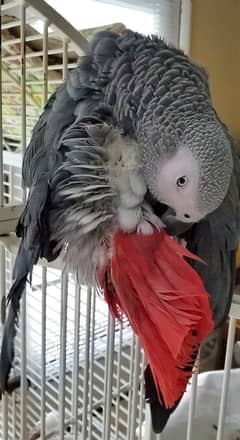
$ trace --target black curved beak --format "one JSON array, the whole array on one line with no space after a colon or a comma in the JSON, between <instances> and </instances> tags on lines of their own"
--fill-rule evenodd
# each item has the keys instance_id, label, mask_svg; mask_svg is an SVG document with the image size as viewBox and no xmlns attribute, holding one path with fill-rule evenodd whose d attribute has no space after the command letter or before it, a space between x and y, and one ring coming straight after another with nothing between
<instances>
[{"instance_id":1,"label":"black curved beak","mask_svg":"<svg viewBox=\"0 0 240 440\"><path fill-rule=\"evenodd\" d=\"M180 236L186 232L192 227L193 223L187 223L177 220L176 215L176 211L167 205L157 201L151 194L152 193L148 192L146 198L147 202L149 203L153 210L155 214L156 215L161 219L166 226L166 232L171 235L176 236Z\"/></svg>"},{"instance_id":2,"label":"black curved beak","mask_svg":"<svg viewBox=\"0 0 240 440\"><path fill-rule=\"evenodd\" d=\"M161 219L166 226L166 231L171 235L178 236L185 233L188 230L192 227L193 223L185 223L178 220L177 219L175 210L169 207L167 209L161 217Z\"/></svg>"}]
</instances>

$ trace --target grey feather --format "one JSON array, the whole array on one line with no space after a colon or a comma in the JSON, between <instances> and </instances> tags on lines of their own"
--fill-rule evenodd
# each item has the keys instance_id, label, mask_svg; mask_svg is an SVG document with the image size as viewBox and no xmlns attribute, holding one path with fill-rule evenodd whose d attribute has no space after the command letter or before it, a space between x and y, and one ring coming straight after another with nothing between
<instances>
[{"instance_id":1,"label":"grey feather","mask_svg":"<svg viewBox=\"0 0 240 440\"><path fill-rule=\"evenodd\" d=\"M195 268L201 277L209 294L214 317L215 327L220 326L228 316L235 284L236 256L236 252L238 244L240 231L240 160L234 152L234 169L228 193L222 205L216 211L212 213L200 222L191 228L185 237L188 244L188 248L202 258L206 264L192 263Z\"/></svg>"},{"instance_id":2,"label":"grey feather","mask_svg":"<svg viewBox=\"0 0 240 440\"><path fill-rule=\"evenodd\" d=\"M109 178L104 169L107 165L107 153L106 136L111 132L112 128L104 123L100 124L98 120L91 118L92 130L89 130L90 118L86 124L83 120L77 120L66 132L61 140L61 150L65 151L65 137L67 138L69 153L65 157L66 162L64 166L69 173L62 181L58 173L61 174L61 169L55 171L54 179L50 181L50 188L52 196L52 212L54 228L52 232L52 237L57 243L58 248L63 248L65 242L69 243L64 255L67 265L76 270L82 282L89 283L95 283L96 265L99 261L91 261L91 254L86 258L89 251L88 241L90 240L95 249L102 249L104 241L106 230L110 232L112 228L111 224L114 216L114 210L116 195L109 182ZM87 166L91 157L93 174L86 175L82 167ZM75 142L69 142L72 136L78 140L79 148L75 148ZM76 256L75 245L76 241L81 252ZM81 167L75 165L76 158ZM94 152L89 155L89 149ZM90 137L91 132L95 137ZM93 247L89 250L93 253ZM86 269L87 263L89 267Z\"/></svg>"},{"instance_id":3,"label":"grey feather","mask_svg":"<svg viewBox=\"0 0 240 440\"><path fill-rule=\"evenodd\" d=\"M65 124L69 124L72 119L70 110L66 111L66 120L63 116L63 110L64 104L60 98L66 96L65 89L62 88L50 98L43 113L34 129L32 139L26 152L23 163L23 181L26 186L30 187L30 190L26 206L19 220L17 227L17 235L22 239L15 262L13 274L13 284L8 295L9 311L3 334L1 355L0 360L0 383L3 391L6 389L10 370L14 356L14 336L15 338L21 296L24 290L29 274L31 281L31 276L34 264L36 264L39 257L44 256L50 261L57 257L50 239L49 240L47 215L48 207L48 174L51 161L52 147L54 143L60 136ZM71 107L69 96L65 103ZM54 112L56 118L52 117Z\"/></svg>"},{"instance_id":4,"label":"grey feather","mask_svg":"<svg viewBox=\"0 0 240 440\"><path fill-rule=\"evenodd\" d=\"M196 266L212 296L212 302L217 324L226 316L232 291L236 242L239 233L238 216L239 195L236 190L236 176L239 172L238 163L229 189L232 161L228 135L212 106L206 73L204 69L194 64L179 50L169 46L162 40L155 37L145 37L139 34L128 31L121 35L110 32L101 32L94 37L87 55L76 69L70 72L67 82L60 87L50 99L33 131L32 138L25 155L23 165L23 178L25 186L30 188L26 207L18 223L17 234L22 240L15 264L13 284L9 294L9 312L4 331L0 363L0 386L5 391L14 355L14 340L21 296L29 276L39 257L45 257L49 262L62 253L67 265L71 265L85 282L93 282L99 262L106 252L109 235L113 234L117 226L118 192L110 175L109 158L107 151L114 150L114 136L118 133L118 139L129 137L133 144L138 145L142 162L145 182L149 190L152 205L161 204L156 189L156 167L163 154L173 155L181 142L197 155L203 170L217 177L211 182L201 181L201 191L209 208L218 209L188 232L189 247L207 259L213 265L215 276L205 267ZM130 183L135 196L144 197L145 188L133 176ZM209 240L209 255L203 242L207 236ZM216 171L216 160L220 162L221 173ZM216 286L224 297L223 301L215 290ZM219 154L213 163L216 150ZM227 197L219 208L226 193ZM213 254L218 255L215 262ZM220 278L221 270L225 271Z\"/></svg>"}]
</instances>

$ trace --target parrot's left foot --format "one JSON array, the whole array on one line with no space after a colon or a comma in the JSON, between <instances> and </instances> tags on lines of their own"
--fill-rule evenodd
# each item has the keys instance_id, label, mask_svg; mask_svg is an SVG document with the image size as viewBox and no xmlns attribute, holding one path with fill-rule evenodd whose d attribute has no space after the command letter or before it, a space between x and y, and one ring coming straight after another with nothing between
<instances>
[{"instance_id":1,"label":"parrot's left foot","mask_svg":"<svg viewBox=\"0 0 240 440\"><path fill-rule=\"evenodd\" d=\"M155 228L159 230L166 226L164 224L160 219L160 218L155 215L150 206L146 203L144 203L141 209L142 212L140 221L139 222L137 228L137 232L140 234L147 235L151 235L153 232L154 228Z\"/></svg>"},{"instance_id":2,"label":"parrot's left foot","mask_svg":"<svg viewBox=\"0 0 240 440\"><path fill-rule=\"evenodd\" d=\"M128 233L136 231L140 234L147 235L151 235L156 228L161 230L165 225L154 213L149 204L144 201L147 191L147 186L143 175L143 171L140 164L139 149L138 145L132 142L130 143L126 142L121 142L122 150L122 154L121 158L117 163L115 183L119 196L119 204L117 213L118 221L121 230ZM119 141L117 145L119 148Z\"/></svg>"}]
</instances>

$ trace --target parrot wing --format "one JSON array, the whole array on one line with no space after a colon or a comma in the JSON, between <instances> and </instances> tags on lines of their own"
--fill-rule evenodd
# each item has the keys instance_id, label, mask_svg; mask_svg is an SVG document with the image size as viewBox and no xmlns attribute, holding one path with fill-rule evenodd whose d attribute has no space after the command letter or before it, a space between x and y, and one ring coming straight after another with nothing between
<instances>
[{"instance_id":1,"label":"parrot wing","mask_svg":"<svg viewBox=\"0 0 240 440\"><path fill-rule=\"evenodd\" d=\"M56 98L56 91L49 99L45 107L43 112L40 117L33 129L32 137L24 155L22 167L22 172L23 182L24 186L30 188L33 182L36 173L41 162L41 155L43 152L46 153L46 146L44 140L49 115L52 110L53 104Z\"/></svg>"},{"instance_id":2,"label":"parrot wing","mask_svg":"<svg viewBox=\"0 0 240 440\"><path fill-rule=\"evenodd\" d=\"M41 227L40 220L46 200L47 190L47 181L46 176L48 169L48 162L45 156L44 136L46 131L47 119L51 108L47 105L46 109L40 118L34 129L31 141L26 151L23 162L23 182L25 186L30 187L30 189L25 208L19 219L16 232L18 237L22 238L15 261L13 272L13 283L8 295L8 301L10 302L7 319L4 326L1 351L0 364L0 384L3 391L7 389L8 378L14 355L14 340L16 333L16 326L18 322L18 316L20 305L20 300L23 292L26 285L28 274L32 272L33 266L38 260L40 253L41 245L40 241L41 237Z\"/></svg>"},{"instance_id":3,"label":"parrot wing","mask_svg":"<svg viewBox=\"0 0 240 440\"><path fill-rule=\"evenodd\" d=\"M191 263L200 276L204 283L206 290L209 292L211 305L213 312L215 327L220 326L227 317L230 307L235 283L236 253L239 239L240 227L240 160L234 152L234 169L228 193L222 204L218 209L194 226L187 232L185 237L189 250L200 257L206 264L202 265L195 261Z\"/></svg>"},{"instance_id":4,"label":"parrot wing","mask_svg":"<svg viewBox=\"0 0 240 440\"><path fill-rule=\"evenodd\" d=\"M28 275L32 273L33 267L37 262L39 258L44 256L49 260L55 259L57 255L53 253L53 244L49 241L48 218L49 202L48 198L49 194L48 179L50 167L54 167L56 154L54 149L66 125L72 122L73 116L73 109L76 105L74 101L67 95L65 87L62 87L51 97L46 106L44 111L34 129L31 141L26 151L23 163L23 183L30 188L25 208L18 222L16 232L21 241L16 258L13 271L13 283L9 292L8 299L9 305L8 316L4 328L0 360L0 386L3 391L7 388L8 379L10 370L14 356L14 340L15 336L21 297L27 282ZM68 108L64 111L65 106Z\"/></svg>"},{"instance_id":5,"label":"parrot wing","mask_svg":"<svg viewBox=\"0 0 240 440\"><path fill-rule=\"evenodd\" d=\"M65 263L77 272L79 266L81 273L81 280L87 278L88 282L96 283L94 276L96 267L104 256L106 246L104 240L111 227L114 214L114 198L116 194L109 183L108 156L108 147L112 141L116 141L116 151L119 151L118 144L120 137L116 129L112 135L112 126L95 117L77 118L74 114L75 103L70 97L65 104L69 109L65 112L61 102L56 106L59 97L59 92L51 99L34 130L32 139L25 156L23 173L25 184L30 186L27 202L17 226L17 235L22 238L15 262L13 273L13 282L8 297L9 306L8 315L4 328L0 361L0 385L3 391L6 390L8 379L14 356L14 340L15 336L21 297L29 275L31 280L32 271L39 258L43 257L50 261L55 260L64 248ZM60 98L67 92L63 87L60 91ZM109 117L103 109L103 119Z\"/></svg>"}]
</instances>

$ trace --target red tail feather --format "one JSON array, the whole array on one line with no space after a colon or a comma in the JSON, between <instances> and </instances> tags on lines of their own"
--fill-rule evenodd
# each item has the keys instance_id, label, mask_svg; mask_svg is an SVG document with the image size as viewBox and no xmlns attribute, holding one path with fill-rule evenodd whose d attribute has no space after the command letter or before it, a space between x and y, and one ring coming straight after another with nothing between
<instances>
[{"instance_id":1,"label":"red tail feather","mask_svg":"<svg viewBox=\"0 0 240 440\"><path fill-rule=\"evenodd\" d=\"M185 390L190 373L183 369L192 362L192 356L196 348L203 339L213 328L212 314L210 308L208 295L199 276L183 257L198 259L163 231L155 231L151 236L145 236L134 233L130 234L118 233L114 236L113 255L109 267L100 273L100 282L104 290L105 298L108 303L113 314L119 318L122 312L126 314L134 330L138 335L148 358L159 395L163 396L165 407L171 407L176 402Z\"/></svg>"}]
</instances>

